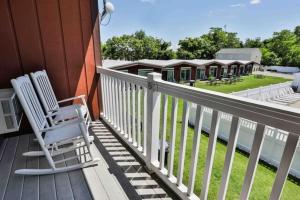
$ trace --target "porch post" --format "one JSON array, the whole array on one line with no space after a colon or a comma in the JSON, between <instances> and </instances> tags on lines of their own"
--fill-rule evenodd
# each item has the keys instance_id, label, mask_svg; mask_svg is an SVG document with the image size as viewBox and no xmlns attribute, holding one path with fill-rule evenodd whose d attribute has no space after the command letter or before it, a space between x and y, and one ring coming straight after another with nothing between
<instances>
[{"instance_id":1,"label":"porch post","mask_svg":"<svg viewBox=\"0 0 300 200\"><path fill-rule=\"evenodd\" d=\"M174 77L176 82L179 83L180 82L180 78L181 68L180 66L178 67L174 67Z\"/></svg>"},{"instance_id":2,"label":"porch post","mask_svg":"<svg viewBox=\"0 0 300 200\"><path fill-rule=\"evenodd\" d=\"M157 90L155 81L160 80L161 80L161 74L157 73L149 73L148 76L148 82L147 103L147 134L146 159L146 163L147 167L151 170L151 164L157 166L159 165L158 158L159 135L160 117L160 109L161 95Z\"/></svg>"},{"instance_id":3,"label":"porch post","mask_svg":"<svg viewBox=\"0 0 300 200\"><path fill-rule=\"evenodd\" d=\"M227 74L231 73L231 65L228 65Z\"/></svg>"},{"instance_id":4,"label":"porch post","mask_svg":"<svg viewBox=\"0 0 300 200\"><path fill-rule=\"evenodd\" d=\"M242 65L237 65L236 74L238 77L240 74L240 66Z\"/></svg>"},{"instance_id":5,"label":"porch post","mask_svg":"<svg viewBox=\"0 0 300 200\"><path fill-rule=\"evenodd\" d=\"M191 68L191 80L196 80L196 75L197 67L193 66Z\"/></svg>"},{"instance_id":6,"label":"porch post","mask_svg":"<svg viewBox=\"0 0 300 200\"><path fill-rule=\"evenodd\" d=\"M205 74L206 78L209 78L209 74L210 66L208 65L206 66L205 67Z\"/></svg>"},{"instance_id":7,"label":"porch post","mask_svg":"<svg viewBox=\"0 0 300 200\"><path fill-rule=\"evenodd\" d=\"M220 79L221 75L222 66L220 65L218 65L217 68L217 77L215 78Z\"/></svg>"}]
</instances>

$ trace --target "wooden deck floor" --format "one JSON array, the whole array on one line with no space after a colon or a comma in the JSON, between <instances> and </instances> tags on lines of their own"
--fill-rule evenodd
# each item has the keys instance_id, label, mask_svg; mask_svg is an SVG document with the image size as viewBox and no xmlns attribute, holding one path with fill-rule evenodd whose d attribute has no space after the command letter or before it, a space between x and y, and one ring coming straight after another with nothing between
<instances>
[{"instance_id":1,"label":"wooden deck floor","mask_svg":"<svg viewBox=\"0 0 300 200\"><path fill-rule=\"evenodd\" d=\"M129 182L136 192L141 199L153 200L157 199L162 200L169 200L177 198L175 197L171 198L172 193L163 188L158 179L149 175L142 164L134 157L109 129L102 124L102 122L98 122L91 127L91 129L94 134L99 140L95 140L95 143L102 155L106 160L106 162L111 164L111 168L115 170L114 174L115 173L121 182ZM126 178L122 179L119 178L124 176ZM131 196L130 199L134 199ZM126 191L128 189L124 188Z\"/></svg>"},{"instance_id":2,"label":"wooden deck floor","mask_svg":"<svg viewBox=\"0 0 300 200\"><path fill-rule=\"evenodd\" d=\"M62 173L53 175L37 176L28 176L14 175L14 170L22 168L45 168L49 165L44 157L37 158L27 158L21 155L24 152L39 149L38 143L33 141L33 134L8 138L4 140L0 147L0 199L14 200L15 199L25 199L32 200L41 199L45 200L62 199L92 199L92 197L82 171L78 170L67 173ZM71 156L75 154L74 151L62 156ZM71 161L64 164L68 165L72 164Z\"/></svg>"},{"instance_id":3,"label":"wooden deck floor","mask_svg":"<svg viewBox=\"0 0 300 200\"><path fill-rule=\"evenodd\" d=\"M27 176L15 175L14 170L22 168L48 168L47 162L44 157L36 158L30 158L22 156L23 152L34 150L39 150L38 143L33 141L34 135L30 134L14 137L7 138L0 142L0 200L6 199L10 200L19 199L41 200L64 199L68 200L75 199L85 200L94 199L108 200L143 199L171 199L165 190L160 186L156 180L149 175L141 164L131 154L101 122L98 122L93 124L92 131L96 136L95 143L92 147L92 153L101 160L97 166L87 168L66 173L62 173L53 175L37 176ZM71 152L61 156L68 157L74 156L75 152ZM79 161L74 160L68 161L63 165L69 165Z\"/></svg>"}]
</instances>

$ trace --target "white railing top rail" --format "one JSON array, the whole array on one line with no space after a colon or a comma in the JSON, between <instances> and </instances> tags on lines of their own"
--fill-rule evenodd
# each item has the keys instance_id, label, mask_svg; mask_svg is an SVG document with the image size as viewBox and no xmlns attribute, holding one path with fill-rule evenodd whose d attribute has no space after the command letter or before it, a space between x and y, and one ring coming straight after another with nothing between
<instances>
[{"instance_id":1,"label":"white railing top rail","mask_svg":"<svg viewBox=\"0 0 300 200\"><path fill-rule=\"evenodd\" d=\"M235 116L240 117L273 127L290 132L295 134L300 135L300 110L280 105L269 103L232 95L201 89L160 80L154 82L156 83L150 87L152 87L159 92L195 103L207 107L223 112L231 114ZM98 68L98 73L104 74L145 87L147 87L147 78L139 76L121 72L108 69Z\"/></svg>"},{"instance_id":2,"label":"white railing top rail","mask_svg":"<svg viewBox=\"0 0 300 200\"><path fill-rule=\"evenodd\" d=\"M118 79L128 82L144 87L148 87L147 82L147 77L140 76L119 71L97 67L97 72L106 75L111 76Z\"/></svg>"}]
</instances>

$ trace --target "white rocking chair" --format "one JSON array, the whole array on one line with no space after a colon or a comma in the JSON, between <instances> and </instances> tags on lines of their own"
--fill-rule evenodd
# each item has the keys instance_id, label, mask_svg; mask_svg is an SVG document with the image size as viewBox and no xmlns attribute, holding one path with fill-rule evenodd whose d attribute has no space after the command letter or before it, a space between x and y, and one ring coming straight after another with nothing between
<instances>
[{"instance_id":1,"label":"white rocking chair","mask_svg":"<svg viewBox=\"0 0 300 200\"><path fill-rule=\"evenodd\" d=\"M83 114L86 124L89 126L91 119L89 111L86 103L85 96L83 95L66 99L59 101L58 102L54 92L46 72L44 69L43 71L39 71L30 74L37 92L38 96L39 96L44 109L47 114L52 116L50 121L51 125L52 125L59 121L62 121L76 118L77 115L76 110L80 109ZM77 104L61 107L60 108L59 104L73 101L78 99L80 99L82 104Z\"/></svg>"},{"instance_id":2,"label":"white rocking chair","mask_svg":"<svg viewBox=\"0 0 300 200\"><path fill-rule=\"evenodd\" d=\"M42 151L31 152L31 156L35 155L38 156L44 155L48 161L50 168L46 169L19 169L15 171L16 174L29 175L38 175L51 174L65 172L82 168L96 164L100 160L97 158L93 158L90 149L90 142L88 136L88 131L80 109L76 110L77 115L76 119L62 122L49 127L46 115L44 113L28 75L27 75L11 80L14 89L18 97L26 115L31 125ZM74 150L79 150L79 148L84 148L88 152L84 154L84 158L88 157L88 159L84 161L81 160L83 155L60 159L54 161L53 157ZM80 159L80 163L65 167L58 167L60 163L73 159ZM71 147L66 147L64 141L74 140L78 139L78 143L74 143Z\"/></svg>"}]
</instances>

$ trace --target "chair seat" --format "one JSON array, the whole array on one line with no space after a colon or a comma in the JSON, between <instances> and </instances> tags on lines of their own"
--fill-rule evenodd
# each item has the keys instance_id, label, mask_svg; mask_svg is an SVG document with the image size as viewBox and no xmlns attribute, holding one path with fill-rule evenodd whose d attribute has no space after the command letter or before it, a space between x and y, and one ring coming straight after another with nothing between
<instances>
[{"instance_id":1,"label":"chair seat","mask_svg":"<svg viewBox=\"0 0 300 200\"><path fill-rule=\"evenodd\" d=\"M52 144L54 143L61 142L64 140L66 140L76 138L82 136L81 131L79 124L73 124L60 128L56 129L46 132L44 139L46 145Z\"/></svg>"},{"instance_id":2,"label":"chair seat","mask_svg":"<svg viewBox=\"0 0 300 200\"><path fill-rule=\"evenodd\" d=\"M83 105L78 104L74 104L69 106L61 107L60 108L57 115L54 117L55 121L61 121L61 120L77 118L78 116L77 112L78 108L82 113L84 117L87 113L87 108Z\"/></svg>"}]
</instances>

